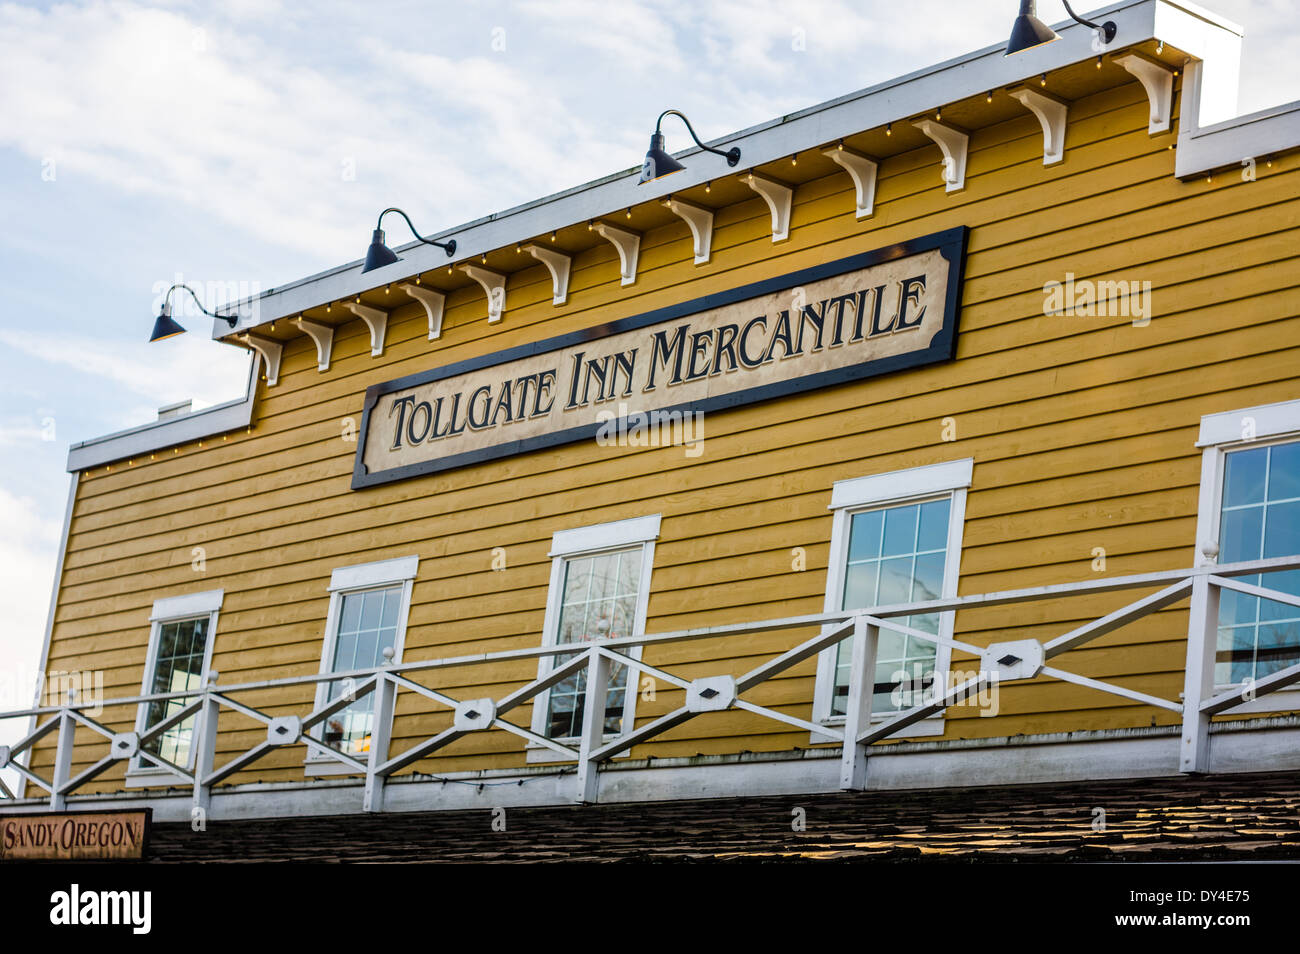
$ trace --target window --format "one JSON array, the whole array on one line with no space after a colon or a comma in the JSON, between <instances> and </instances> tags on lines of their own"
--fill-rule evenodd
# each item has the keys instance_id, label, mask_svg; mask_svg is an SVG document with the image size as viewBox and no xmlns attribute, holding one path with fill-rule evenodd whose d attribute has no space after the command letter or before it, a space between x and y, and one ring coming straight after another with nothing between
<instances>
[{"instance_id":1,"label":"window","mask_svg":"<svg viewBox=\"0 0 1300 954\"><path fill-rule=\"evenodd\" d=\"M966 493L971 480L973 461L968 459L835 483L832 494L833 523L825 607L827 612L955 596ZM882 628L879 635L872 705L873 718L883 718L916 705L922 693L948 671L948 650L922 639ZM820 657L813 715L818 722L837 722L845 715L853 641L847 639ZM901 624L936 635L952 636L953 613L898 617ZM927 727L907 729L907 734L925 734L940 726L937 720Z\"/></svg>"},{"instance_id":2,"label":"window","mask_svg":"<svg viewBox=\"0 0 1300 954\"><path fill-rule=\"evenodd\" d=\"M224 593L217 590L158 600L154 603L150 618L151 631L141 695L201 689L209 670L214 632ZM191 715L141 746L142 750L184 769L192 767L192 743L196 716ZM137 715L136 730L141 735L193 702L192 696L143 703ZM167 769L137 755L129 768L132 774L168 773Z\"/></svg>"},{"instance_id":3,"label":"window","mask_svg":"<svg viewBox=\"0 0 1300 954\"><path fill-rule=\"evenodd\" d=\"M551 556L553 561L543 638L545 644L580 643L643 634L654 545L661 519L656 515L560 532L553 536ZM534 708L533 731L557 740L572 739L580 734L584 716L587 675L585 669L541 694ZM628 686L629 674L625 665L612 665L606 704L605 734L617 735L632 725L636 685ZM539 677L574 657L574 653L540 660ZM640 658L640 647L625 651L634 658Z\"/></svg>"},{"instance_id":4,"label":"window","mask_svg":"<svg viewBox=\"0 0 1300 954\"><path fill-rule=\"evenodd\" d=\"M1198 540L1218 542L1217 561L1221 564L1300 554L1300 402L1288 402L1203 417L1200 444L1204 449ZM1257 679L1300 662L1300 608L1223 589L1220 598L1215 680L1219 686L1231 686ZM1300 596L1300 569L1241 577L1237 579ZM1263 701L1278 706L1277 699Z\"/></svg>"},{"instance_id":5,"label":"window","mask_svg":"<svg viewBox=\"0 0 1300 954\"><path fill-rule=\"evenodd\" d=\"M385 664L384 649L393 648L395 662L401 659L414 576L418 568L418 556L336 569L332 575L321 673L335 673L372 669ZM333 748L363 760L368 756L373 725L374 694L370 691L311 730L314 738ZM318 685L315 707L319 708L355 689L348 678ZM308 762L320 762L345 772L349 767L316 753L309 753Z\"/></svg>"}]
</instances>

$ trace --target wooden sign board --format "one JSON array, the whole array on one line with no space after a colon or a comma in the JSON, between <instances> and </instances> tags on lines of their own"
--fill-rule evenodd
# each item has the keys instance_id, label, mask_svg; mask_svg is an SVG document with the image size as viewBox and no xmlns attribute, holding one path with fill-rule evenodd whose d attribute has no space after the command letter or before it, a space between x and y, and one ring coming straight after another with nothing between
<instances>
[{"instance_id":1,"label":"wooden sign board","mask_svg":"<svg viewBox=\"0 0 1300 954\"><path fill-rule=\"evenodd\" d=\"M0 815L0 861L23 860L124 860L143 859L151 825L151 809L99 812L74 812L47 814Z\"/></svg>"},{"instance_id":2,"label":"wooden sign board","mask_svg":"<svg viewBox=\"0 0 1300 954\"><path fill-rule=\"evenodd\" d=\"M366 393L352 485L356 489L594 437L613 419L686 412L701 414L953 358L968 229L961 227L572 333L372 386Z\"/></svg>"}]
</instances>

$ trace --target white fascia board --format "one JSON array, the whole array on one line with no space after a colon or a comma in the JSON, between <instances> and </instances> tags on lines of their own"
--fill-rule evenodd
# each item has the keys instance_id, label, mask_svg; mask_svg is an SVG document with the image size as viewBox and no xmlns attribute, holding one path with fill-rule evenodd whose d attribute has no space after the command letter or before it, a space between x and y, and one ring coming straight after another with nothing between
<instances>
[{"instance_id":1,"label":"white fascia board","mask_svg":"<svg viewBox=\"0 0 1300 954\"><path fill-rule=\"evenodd\" d=\"M828 509L835 510L923 496L966 488L972 484L973 457L946 462L839 481L833 483L831 504Z\"/></svg>"},{"instance_id":2,"label":"white fascia board","mask_svg":"<svg viewBox=\"0 0 1300 954\"><path fill-rule=\"evenodd\" d=\"M694 148L676 154L688 167L669 178L638 186L640 165L542 199L433 234L435 240L457 239L456 261L471 261L485 253L643 203L654 201L724 175L736 175L763 164L867 130L902 121L939 106L1023 82L1042 73L1094 58L1092 30L1071 21L1053 25L1062 39L1007 58L1001 43L712 141L715 148L741 147L743 164L732 170L721 159ZM253 313L234 330L242 331L330 302L348 298L385 283L449 265L444 251L416 241L396 249L404 261L363 275L359 260L268 291L257 298L239 303L230 310ZM1163 0L1127 0L1088 14L1097 21L1114 20L1118 27L1116 51L1157 38L1157 24L1190 45L1177 45L1193 56L1212 55L1222 43L1207 40L1217 32L1240 44L1240 29L1192 4ZM212 338L218 339L233 333L225 322L213 321ZM1007 17L1008 30L1015 9Z\"/></svg>"},{"instance_id":3,"label":"white fascia board","mask_svg":"<svg viewBox=\"0 0 1300 954\"><path fill-rule=\"evenodd\" d=\"M1300 100L1201 128L1184 123L1180 127L1174 175L1183 180L1228 167L1240 168L1244 160L1252 159L1259 165L1269 156L1300 147ZM1186 84L1180 113L1184 116L1195 110L1194 104L1190 104ZM1187 80L1189 84L1199 64L1189 64Z\"/></svg>"},{"instance_id":4,"label":"white fascia board","mask_svg":"<svg viewBox=\"0 0 1300 954\"><path fill-rule=\"evenodd\" d=\"M552 538L551 549L548 556L555 557L632 545L657 539L660 531L661 515L656 514L556 532Z\"/></svg>"},{"instance_id":5,"label":"white fascia board","mask_svg":"<svg viewBox=\"0 0 1300 954\"><path fill-rule=\"evenodd\" d=\"M154 422L101 437L72 444L69 451L66 469L70 472L77 472L247 427L251 422L260 361L254 357L250 364L245 397L181 416Z\"/></svg>"},{"instance_id":6,"label":"white fascia board","mask_svg":"<svg viewBox=\"0 0 1300 954\"><path fill-rule=\"evenodd\" d=\"M357 589L401 582L414 578L418 570L419 556L412 555L407 557L337 568L332 573L329 591Z\"/></svg>"}]
</instances>

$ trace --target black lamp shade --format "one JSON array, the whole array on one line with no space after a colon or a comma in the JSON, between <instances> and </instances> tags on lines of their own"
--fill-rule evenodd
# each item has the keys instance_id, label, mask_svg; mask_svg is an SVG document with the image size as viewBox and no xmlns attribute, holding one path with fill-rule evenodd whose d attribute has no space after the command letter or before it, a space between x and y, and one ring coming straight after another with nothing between
<instances>
[{"instance_id":1,"label":"black lamp shade","mask_svg":"<svg viewBox=\"0 0 1300 954\"><path fill-rule=\"evenodd\" d=\"M186 329L173 320L168 313L169 309L164 307L155 322L149 341L154 342L185 333Z\"/></svg>"},{"instance_id":2,"label":"black lamp shade","mask_svg":"<svg viewBox=\"0 0 1300 954\"><path fill-rule=\"evenodd\" d=\"M1036 17L1036 0L1021 0L1020 11L1014 23L1008 44L1004 55L1011 55L1059 39L1059 35Z\"/></svg>"},{"instance_id":3,"label":"black lamp shade","mask_svg":"<svg viewBox=\"0 0 1300 954\"><path fill-rule=\"evenodd\" d=\"M663 148L665 139L661 133L654 133L651 138L650 148L647 152L638 184L643 184L676 172L682 171L685 167L670 156Z\"/></svg>"},{"instance_id":4,"label":"black lamp shade","mask_svg":"<svg viewBox=\"0 0 1300 954\"><path fill-rule=\"evenodd\" d=\"M373 231L372 241L367 252L362 273L367 272L399 261L399 257L385 245L385 233L381 228Z\"/></svg>"}]
</instances>

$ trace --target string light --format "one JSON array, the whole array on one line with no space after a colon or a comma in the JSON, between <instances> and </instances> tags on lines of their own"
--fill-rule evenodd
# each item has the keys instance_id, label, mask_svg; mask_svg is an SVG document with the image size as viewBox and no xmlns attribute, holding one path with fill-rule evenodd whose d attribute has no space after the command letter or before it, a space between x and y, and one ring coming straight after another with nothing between
<instances>
[{"instance_id":1,"label":"string light","mask_svg":"<svg viewBox=\"0 0 1300 954\"><path fill-rule=\"evenodd\" d=\"M941 108L936 110L935 117L936 121L940 121L942 119L942 115Z\"/></svg>"},{"instance_id":2,"label":"string light","mask_svg":"<svg viewBox=\"0 0 1300 954\"><path fill-rule=\"evenodd\" d=\"M629 219L632 217L632 211L630 207L626 210L626 218Z\"/></svg>"},{"instance_id":3,"label":"string light","mask_svg":"<svg viewBox=\"0 0 1300 954\"><path fill-rule=\"evenodd\" d=\"M1040 85L1044 87L1047 85L1047 78L1045 73L1042 73L1040 80Z\"/></svg>"},{"instance_id":4,"label":"string light","mask_svg":"<svg viewBox=\"0 0 1300 954\"><path fill-rule=\"evenodd\" d=\"M837 143L837 151L843 151L844 147L844 143L842 139Z\"/></svg>"},{"instance_id":5,"label":"string light","mask_svg":"<svg viewBox=\"0 0 1300 954\"><path fill-rule=\"evenodd\" d=\"M557 238L557 234L555 230L553 230L550 237L551 242L555 242Z\"/></svg>"},{"instance_id":6,"label":"string light","mask_svg":"<svg viewBox=\"0 0 1300 954\"><path fill-rule=\"evenodd\" d=\"M708 194L711 192L711 181L707 181L705 185L705 193Z\"/></svg>"},{"instance_id":7,"label":"string light","mask_svg":"<svg viewBox=\"0 0 1300 954\"><path fill-rule=\"evenodd\" d=\"M886 129L886 136L892 136L892 123L888 123Z\"/></svg>"},{"instance_id":8,"label":"string light","mask_svg":"<svg viewBox=\"0 0 1300 954\"><path fill-rule=\"evenodd\" d=\"M993 103L993 95L991 90L986 95L986 103Z\"/></svg>"}]
</instances>

